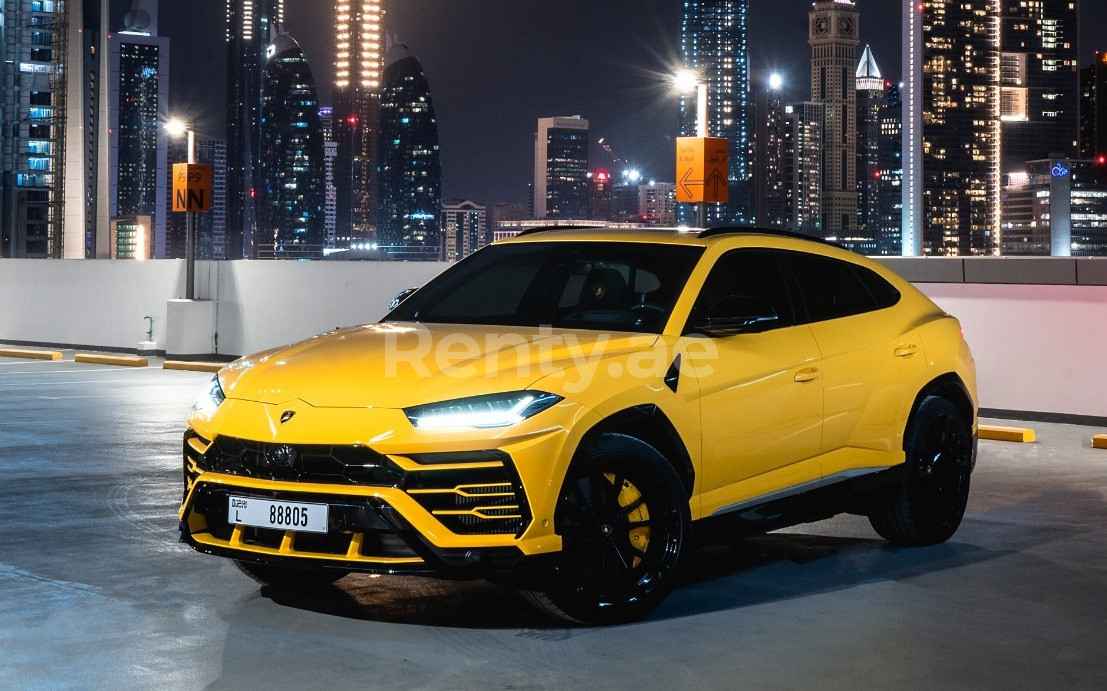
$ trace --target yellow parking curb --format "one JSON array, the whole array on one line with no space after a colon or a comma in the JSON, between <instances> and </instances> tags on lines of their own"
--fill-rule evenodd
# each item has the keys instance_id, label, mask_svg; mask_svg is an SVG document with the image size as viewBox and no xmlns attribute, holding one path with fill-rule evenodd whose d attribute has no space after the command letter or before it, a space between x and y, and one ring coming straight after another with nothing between
<instances>
[{"instance_id":1,"label":"yellow parking curb","mask_svg":"<svg viewBox=\"0 0 1107 691\"><path fill-rule=\"evenodd\" d=\"M1092 447L1098 449L1107 449L1107 434L1102 434L1100 435L1094 435L1092 438Z\"/></svg>"},{"instance_id":2,"label":"yellow parking curb","mask_svg":"<svg viewBox=\"0 0 1107 691\"><path fill-rule=\"evenodd\" d=\"M163 363L163 369L172 370L206 372L216 373L226 365L223 363L201 362L173 361L168 360Z\"/></svg>"},{"instance_id":3,"label":"yellow parking curb","mask_svg":"<svg viewBox=\"0 0 1107 691\"><path fill-rule=\"evenodd\" d=\"M982 439L1012 442L1027 443L1036 442L1036 437L1034 429L995 426L979 425L979 438Z\"/></svg>"},{"instance_id":4,"label":"yellow parking curb","mask_svg":"<svg viewBox=\"0 0 1107 691\"><path fill-rule=\"evenodd\" d=\"M54 351L31 350L9 349L0 349L0 356L5 357L20 358L42 360L50 360L54 361L62 359L62 353Z\"/></svg>"},{"instance_id":5,"label":"yellow parking curb","mask_svg":"<svg viewBox=\"0 0 1107 691\"><path fill-rule=\"evenodd\" d=\"M90 354L83 354L75 354L74 362L92 364L138 367L148 367L148 362L147 358L128 356L114 356Z\"/></svg>"}]
</instances>

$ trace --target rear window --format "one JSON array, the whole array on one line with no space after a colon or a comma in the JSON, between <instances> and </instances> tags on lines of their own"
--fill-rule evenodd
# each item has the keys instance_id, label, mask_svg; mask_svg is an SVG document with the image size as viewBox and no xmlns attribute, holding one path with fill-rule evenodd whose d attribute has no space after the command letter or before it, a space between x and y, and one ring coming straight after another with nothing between
<instances>
[{"instance_id":1,"label":"rear window","mask_svg":"<svg viewBox=\"0 0 1107 691\"><path fill-rule=\"evenodd\" d=\"M889 283L870 270L844 261L822 256L790 252L788 257L804 303L809 321L820 321L873 311L894 305L900 298L899 292Z\"/></svg>"}]
</instances>

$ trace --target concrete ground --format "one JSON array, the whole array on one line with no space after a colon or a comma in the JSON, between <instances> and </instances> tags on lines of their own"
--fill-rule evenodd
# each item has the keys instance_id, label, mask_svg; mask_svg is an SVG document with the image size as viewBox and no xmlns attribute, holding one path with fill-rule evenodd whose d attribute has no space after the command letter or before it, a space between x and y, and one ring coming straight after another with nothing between
<instances>
[{"instance_id":1,"label":"concrete ground","mask_svg":"<svg viewBox=\"0 0 1107 691\"><path fill-rule=\"evenodd\" d=\"M885 547L862 518L844 517L693 553L675 593L643 623L611 628L567 628L538 616L513 592L483 582L455 583L404 577L348 576L331 595L298 598L260 588L224 560L195 553L177 542L176 511L181 492L180 450L183 413L210 374L0 359L0 688L100 689L511 688L996 689L1107 688L1107 452L1090 449L1091 427L1034 423L1040 442L1028 445L982 442L967 519L951 542L931 548L904 549Z\"/></svg>"}]
</instances>

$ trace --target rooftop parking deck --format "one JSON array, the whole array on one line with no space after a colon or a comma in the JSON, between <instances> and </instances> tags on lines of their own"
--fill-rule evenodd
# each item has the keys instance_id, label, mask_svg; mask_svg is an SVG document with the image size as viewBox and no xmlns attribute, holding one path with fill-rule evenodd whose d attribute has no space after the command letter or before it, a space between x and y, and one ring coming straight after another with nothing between
<instances>
[{"instance_id":1,"label":"rooftop parking deck","mask_svg":"<svg viewBox=\"0 0 1107 691\"><path fill-rule=\"evenodd\" d=\"M806 688L917 688L1104 688L1107 675L1107 451L1091 449L1091 437L1104 429L1064 424L1036 424L1037 444L982 441L966 520L951 542L930 548L895 549L880 541L862 517L846 516L694 552L674 593L645 622L607 629L564 628L535 614L513 591L480 581L458 583L407 577L348 576L322 596L296 597L257 586L223 559L201 555L178 543L176 509L181 495L181 433L185 410L211 374L159 369L78 364L67 351L58 362L0 358L0 488L0 688L527 688Z\"/></svg>"}]
</instances>

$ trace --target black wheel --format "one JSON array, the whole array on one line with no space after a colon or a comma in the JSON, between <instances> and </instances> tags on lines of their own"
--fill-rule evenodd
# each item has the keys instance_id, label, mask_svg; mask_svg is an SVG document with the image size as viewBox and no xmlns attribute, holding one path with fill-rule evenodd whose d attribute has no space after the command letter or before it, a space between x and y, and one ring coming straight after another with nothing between
<instances>
[{"instance_id":1,"label":"black wheel","mask_svg":"<svg viewBox=\"0 0 1107 691\"><path fill-rule=\"evenodd\" d=\"M318 568L301 568L267 565L235 560L234 564L244 573L262 585L269 585L286 591L307 591L316 590L330 585L345 576L348 572L340 569Z\"/></svg>"},{"instance_id":2,"label":"black wheel","mask_svg":"<svg viewBox=\"0 0 1107 691\"><path fill-rule=\"evenodd\" d=\"M894 543L917 545L937 544L946 541L954 534L961 522L966 508L974 457L974 446L968 423L953 403L943 398L931 396L922 401L905 439L906 461L902 486L897 494L869 515L870 522L880 536Z\"/></svg>"},{"instance_id":3,"label":"black wheel","mask_svg":"<svg viewBox=\"0 0 1107 691\"><path fill-rule=\"evenodd\" d=\"M522 591L527 600L544 612L579 623L606 624L637 620L662 601L672 587L674 575L689 536L690 522L688 495L673 466L653 447L629 436L609 434L601 436L572 463L562 488L555 514L555 527L563 539L562 559L537 589Z\"/></svg>"}]
</instances>

